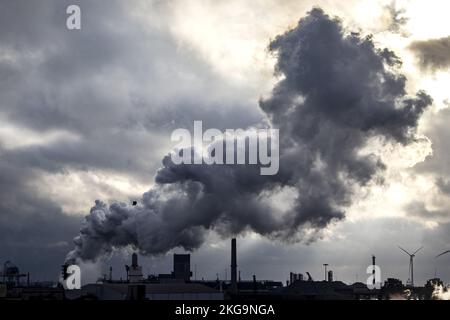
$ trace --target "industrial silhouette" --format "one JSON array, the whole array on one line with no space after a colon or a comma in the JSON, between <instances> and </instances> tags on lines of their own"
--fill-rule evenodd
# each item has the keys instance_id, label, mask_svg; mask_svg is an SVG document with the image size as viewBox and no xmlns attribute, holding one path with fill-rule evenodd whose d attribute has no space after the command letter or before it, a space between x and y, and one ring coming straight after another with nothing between
<instances>
[{"instance_id":1,"label":"industrial silhouette","mask_svg":"<svg viewBox=\"0 0 450 320\"><path fill-rule=\"evenodd\" d=\"M330 265L323 263L325 277L324 281L315 281L309 272L306 272L307 278L301 273L291 272L285 284L279 281L265 280L257 280L256 274L252 276L252 280L242 280L238 268L238 257L237 240L232 238L230 263L231 271L231 279L202 280L192 279L191 262L191 254L173 254L173 269L171 273L144 276L136 252L132 254L131 265L125 265L126 279L113 279L113 267L109 267L109 275L105 275L95 283L90 283L83 286L78 290L65 290L62 285L53 283L31 282L29 274L21 273L18 267L9 261L4 264L0 279L0 299L53 299L60 300L64 299L73 300L227 300L256 301L264 299L279 300L335 300L396 299L400 297L404 299L432 299L436 286L443 286L443 282L438 278L429 279L423 287L416 287L414 281L414 269L413 260L415 256L422 248L418 249L412 254L400 247L400 249L410 256L409 278L405 286L399 279L388 278L383 285L375 286L376 259L373 255L371 261L373 268L373 286L358 282L347 284L341 281L336 281L332 270L328 270ZM67 265L63 265L61 279L67 278ZM446 251L437 257L450 252ZM27 278L26 282L21 279Z\"/></svg>"}]
</instances>

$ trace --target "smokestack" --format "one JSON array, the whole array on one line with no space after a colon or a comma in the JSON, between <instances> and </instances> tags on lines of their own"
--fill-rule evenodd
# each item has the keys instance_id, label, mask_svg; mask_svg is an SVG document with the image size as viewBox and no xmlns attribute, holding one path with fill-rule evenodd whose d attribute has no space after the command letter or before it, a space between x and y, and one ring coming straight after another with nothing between
<instances>
[{"instance_id":1,"label":"smokestack","mask_svg":"<svg viewBox=\"0 0 450 320\"><path fill-rule=\"evenodd\" d=\"M376 282L375 277L376 269L375 271L376 262L376 258L373 254L372 258L372 262L373 268L372 272L373 280L372 279L373 283L373 286L375 286Z\"/></svg>"},{"instance_id":2,"label":"smokestack","mask_svg":"<svg viewBox=\"0 0 450 320\"><path fill-rule=\"evenodd\" d=\"M329 264L323 264L325 273L325 282L327 279L327 268Z\"/></svg>"},{"instance_id":3,"label":"smokestack","mask_svg":"<svg viewBox=\"0 0 450 320\"><path fill-rule=\"evenodd\" d=\"M133 253L132 256L132 267L137 267L138 265L138 257L136 253Z\"/></svg>"},{"instance_id":4,"label":"smokestack","mask_svg":"<svg viewBox=\"0 0 450 320\"><path fill-rule=\"evenodd\" d=\"M237 294L237 257L236 240L234 237L231 241L231 283L230 292L233 294Z\"/></svg>"},{"instance_id":5,"label":"smokestack","mask_svg":"<svg viewBox=\"0 0 450 320\"><path fill-rule=\"evenodd\" d=\"M334 281L333 278L333 271L331 270L329 271L328 272L328 282L332 283Z\"/></svg>"}]
</instances>

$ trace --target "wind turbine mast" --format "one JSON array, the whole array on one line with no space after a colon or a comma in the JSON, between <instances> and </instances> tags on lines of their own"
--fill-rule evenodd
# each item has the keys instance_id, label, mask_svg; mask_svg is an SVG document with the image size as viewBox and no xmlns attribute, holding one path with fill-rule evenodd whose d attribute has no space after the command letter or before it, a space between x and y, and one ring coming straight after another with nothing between
<instances>
[{"instance_id":1,"label":"wind turbine mast","mask_svg":"<svg viewBox=\"0 0 450 320\"><path fill-rule=\"evenodd\" d=\"M415 255L424 247L421 247L412 254L411 254L407 251L401 247L399 245L399 248L403 251L410 257L409 272L409 283L411 287L414 287L414 259Z\"/></svg>"}]
</instances>

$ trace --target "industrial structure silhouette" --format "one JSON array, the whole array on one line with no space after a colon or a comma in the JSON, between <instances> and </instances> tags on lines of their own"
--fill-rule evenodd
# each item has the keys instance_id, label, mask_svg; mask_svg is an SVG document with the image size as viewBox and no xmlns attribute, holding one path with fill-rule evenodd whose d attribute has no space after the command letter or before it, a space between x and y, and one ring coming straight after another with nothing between
<instances>
[{"instance_id":1,"label":"industrial structure silhouette","mask_svg":"<svg viewBox=\"0 0 450 320\"><path fill-rule=\"evenodd\" d=\"M436 286L443 286L443 282L438 278L429 279L423 287L415 286L414 279L413 259L420 249L411 254L404 249L399 248L410 256L409 278L405 286L399 279L389 278L382 284L375 286L376 257L372 256L373 274L373 288L362 282L347 284L341 281L336 281L333 276L333 271L328 269L329 264L323 264L325 279L316 282L308 271L306 277L301 273L291 272L285 284L279 281L265 280L259 280L254 274L251 280L242 280L238 268L237 240L233 238L231 242L231 256L230 261L231 279L200 280L192 279L191 263L190 254L173 254L173 269L171 273L144 276L136 252L132 254L131 265L125 265L126 279L114 279L112 267L109 268L109 276L105 276L94 283L90 283L83 286L78 290L65 290L60 284L39 282L31 283L29 273L21 273L18 267L9 261L5 263L1 274L0 299L27 299L112 300L240 300L257 301L262 299L285 300L357 300L374 299L385 300L402 298L407 299L432 299ZM61 279L68 277L66 263L62 268ZM442 256L450 251L446 251L438 256Z\"/></svg>"}]
</instances>

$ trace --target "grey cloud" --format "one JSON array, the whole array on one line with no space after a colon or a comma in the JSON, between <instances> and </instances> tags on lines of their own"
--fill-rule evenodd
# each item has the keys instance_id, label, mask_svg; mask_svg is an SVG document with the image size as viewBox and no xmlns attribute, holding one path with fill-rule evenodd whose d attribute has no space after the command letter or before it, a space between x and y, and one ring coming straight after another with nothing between
<instances>
[{"instance_id":1,"label":"grey cloud","mask_svg":"<svg viewBox=\"0 0 450 320\"><path fill-rule=\"evenodd\" d=\"M45 5L55 10L55 14L49 17L37 10L34 16L22 18L30 20L24 26L35 24L40 25L39 31L28 30L40 41L26 41L20 37L10 39L4 46L11 42L14 49L18 43L22 45L14 51L19 63L26 67L17 67L16 73L18 78L13 92L9 92L5 89L3 112L7 114L12 121L40 130L59 128L82 133L86 135L108 128L125 128L131 125L131 119L152 119L161 107L161 102L182 105L187 100L185 94L194 95L195 87L215 86L207 83L212 76L199 59L180 50L168 31L154 32L148 31L128 14L127 6L121 1L92 1L82 3L83 20L83 29L73 33L65 29L65 2L51 1ZM29 34L21 29L19 24L10 23L15 27L4 28L1 35L2 39L8 39L9 34ZM22 15L23 8L5 8L2 14L13 16L12 12ZM178 108L178 114L189 113L189 109ZM134 104L136 99L143 100L143 105ZM155 129L154 122L149 122L153 127L145 126L149 129ZM196 105L202 105L201 98L196 101ZM41 21L46 19L51 20L47 25ZM49 34L45 33L47 29L52 30Z\"/></svg>"},{"instance_id":2,"label":"grey cloud","mask_svg":"<svg viewBox=\"0 0 450 320\"><path fill-rule=\"evenodd\" d=\"M447 221L450 217L450 212L444 209L435 209L433 210L428 208L422 201L416 201L409 204L405 208L410 216L417 217L428 220L437 221Z\"/></svg>"},{"instance_id":3,"label":"grey cloud","mask_svg":"<svg viewBox=\"0 0 450 320\"><path fill-rule=\"evenodd\" d=\"M239 119L239 125L245 127L261 120L261 114L256 107L250 108L236 98L227 100L229 89L239 96L243 91L235 91L232 85L225 83L212 73L208 66L188 50L183 50L169 32L167 24L158 29L144 25L132 15L123 1L81 1L82 15L82 31L69 31L65 28L66 8L70 1L43 1L33 10L28 1L1 1L0 20L3 26L0 30L0 50L6 50L13 58L0 60L0 92L2 99L1 113L12 126L25 126L38 134L62 130L77 136L79 140L42 146L34 146L8 151L3 150L3 159L53 172L74 169L88 170L103 169L125 173L149 180L168 146L171 129L192 125L192 119L201 119L212 127L230 126L237 121L234 114L238 110L248 110ZM160 2L149 3L156 12L164 13L165 5Z\"/></svg>"},{"instance_id":4,"label":"grey cloud","mask_svg":"<svg viewBox=\"0 0 450 320\"><path fill-rule=\"evenodd\" d=\"M391 3L384 7L385 12L387 21L388 21L387 29L392 32L395 33L401 33L403 32L402 27L407 23L409 19L405 16L406 10L402 9L397 9L397 0L392 0Z\"/></svg>"},{"instance_id":5,"label":"grey cloud","mask_svg":"<svg viewBox=\"0 0 450 320\"><path fill-rule=\"evenodd\" d=\"M445 37L443 38L426 40L413 42L410 46L410 48L416 55L419 63L423 70L436 71L440 69L447 69L450 65L450 37Z\"/></svg>"},{"instance_id":6,"label":"grey cloud","mask_svg":"<svg viewBox=\"0 0 450 320\"><path fill-rule=\"evenodd\" d=\"M58 278L59 267L70 245L72 236L79 228L81 217L68 216L62 212L58 204L39 196L37 191L27 185L30 179L37 179L39 174L25 167L18 167L0 159L0 257L3 261L10 260L17 264L23 272L31 271L31 280L54 280Z\"/></svg>"},{"instance_id":7,"label":"grey cloud","mask_svg":"<svg viewBox=\"0 0 450 320\"><path fill-rule=\"evenodd\" d=\"M330 223L344 218L346 209L352 202L354 187L364 186L386 167L375 155L362 156L358 153L373 135L405 144L415 141L418 120L432 99L425 93L420 91L414 98L405 94L405 77L394 69L400 62L393 52L376 48L370 37L362 38L354 34L348 36L339 20L331 18L319 9L313 9L295 28L276 38L270 45L270 50L277 55L276 73L283 76L268 98L261 101L260 106L275 128L279 128L281 137L280 171L278 175L270 177L259 176L259 170L251 166L174 165L168 156L163 159L163 166L156 175L157 186L144 195L140 205L136 207L118 203L107 205L99 202L92 208L79 235L75 240L75 248L67 257L93 260L118 248L131 245L146 254L161 254L177 246L190 250L200 247L208 230L215 229L222 237L252 230L271 239L291 240L307 240L302 233L307 228L319 231ZM293 188L298 194L290 213L281 216L262 201L264 197L286 187Z\"/></svg>"},{"instance_id":8,"label":"grey cloud","mask_svg":"<svg viewBox=\"0 0 450 320\"><path fill-rule=\"evenodd\" d=\"M40 273L40 278L52 277L69 249L64 243L72 244L73 235L78 234L81 218L67 216L61 208L65 205L44 198L42 190L30 190L28 185L37 185L46 174L81 170L119 173L143 183L151 180L163 156L169 147L170 132L175 128L191 125L194 119L202 119L212 127L231 126L236 121L235 112L240 110L239 125L245 127L260 121L261 113L256 106L247 107L248 94L234 84L218 77L204 61L189 49L183 48L170 33L167 19L157 27L142 24L142 20L133 15L130 5L139 5L140 1L78 1L82 10L82 31L68 31L65 26L66 7L74 2L69 0L15 1L0 0L0 115L5 124L17 131L17 137L23 136L22 128L38 136L60 130L74 136L73 140L5 148L6 143L0 139L0 163L1 171L0 196L0 232L4 236L0 242L0 257L15 261L24 268L32 267ZM159 1L147 2L157 17L166 13L167 3ZM79 195L73 194L75 201Z\"/></svg>"},{"instance_id":9,"label":"grey cloud","mask_svg":"<svg viewBox=\"0 0 450 320\"><path fill-rule=\"evenodd\" d=\"M424 134L432 141L432 154L426 158L423 162L417 164L413 169L414 173L424 175L433 180L438 192L434 193L435 198L444 200L450 196L450 172L448 164L450 160L450 155L448 151L450 147L448 137L450 133L448 125L448 121L450 121L450 109L442 109L432 117L432 125L426 127ZM442 202L438 203L437 208L433 209L427 208L423 202L412 204L410 208L412 213L417 216L423 218L438 222L447 222L450 216L447 206Z\"/></svg>"},{"instance_id":10,"label":"grey cloud","mask_svg":"<svg viewBox=\"0 0 450 320\"><path fill-rule=\"evenodd\" d=\"M450 182L445 180L441 177L436 180L436 185L438 186L439 190L445 194L450 195Z\"/></svg>"},{"instance_id":11,"label":"grey cloud","mask_svg":"<svg viewBox=\"0 0 450 320\"><path fill-rule=\"evenodd\" d=\"M450 130L447 122L450 121L450 109L441 109L432 119L432 125L427 127L424 133L431 140L432 144L433 154L427 158L424 162L417 164L414 169L416 172L423 173L433 174L437 177L446 180L450 176L450 172L448 164L450 160L450 155L448 152L450 145L448 137L450 134Z\"/></svg>"},{"instance_id":12,"label":"grey cloud","mask_svg":"<svg viewBox=\"0 0 450 320\"><path fill-rule=\"evenodd\" d=\"M36 9L33 15L28 16L24 0L4 5L0 19L9 26L1 29L2 49L10 49L16 62L0 61L0 67L4 69L10 80L4 82L0 89L3 98L2 112L11 122L41 131L60 129L76 133L86 139L93 139L102 135L103 144L108 144L108 135L110 131L145 129L149 132L160 132L165 129L169 137L170 128L161 127L177 119L176 126L185 125L195 117L210 121L214 125L233 122L236 118L232 115L236 109L247 108L248 112L241 117L243 124L249 125L259 120L257 107L252 109L241 103L229 108L222 107L233 100L227 98L229 90L233 90L233 86L220 80L203 61L188 50L182 50L170 33L167 25L159 29L144 25L130 13L124 1L84 1L80 3L82 10L82 30L74 32L65 28L65 8L71 1L47 1L39 6L49 8L45 10ZM158 12L165 11L163 3L153 2L151 7ZM210 104L211 100L223 112L219 118Z\"/></svg>"},{"instance_id":13,"label":"grey cloud","mask_svg":"<svg viewBox=\"0 0 450 320\"><path fill-rule=\"evenodd\" d=\"M142 131L130 130L124 130L116 132L105 132L100 133L89 139L64 140L45 145L37 145L25 146L8 150L0 148L1 153L0 158L21 167L29 167L41 170L48 173L65 173L71 170L80 171L88 171L94 169L125 174L135 179L148 181L153 175L151 168L157 168L156 160L162 152L160 149L164 142L158 141ZM104 141L110 141L107 145Z\"/></svg>"},{"instance_id":14,"label":"grey cloud","mask_svg":"<svg viewBox=\"0 0 450 320\"><path fill-rule=\"evenodd\" d=\"M370 181L375 174L384 168L384 164L374 156L361 157L357 154L371 136L376 135L395 140L405 144L415 139L414 134L418 120L425 109L431 102L431 97L420 91L416 97L406 97L405 92L405 78L400 74L389 71L386 65L394 66L400 62L391 51L376 49L370 38L361 39L356 35L344 36L340 21L331 19L320 10L314 9L307 18L301 20L298 27L276 38L269 47L278 54L277 72L285 76L275 88L271 98L261 103L262 108L272 120L274 126L282 128L282 149L291 151L282 157L281 168L286 167L283 162L295 164L289 176L298 179L300 183L296 185L300 192L299 212L303 206L314 208L316 203L327 204L320 211L326 221L333 217L343 217L343 211L332 209L340 205L345 206L351 202L351 187L353 183L363 185ZM318 172L310 170L319 158L324 168ZM298 97L302 97L302 102L296 102ZM341 175L345 176L345 181L341 180ZM403 107L396 108L397 103Z\"/></svg>"},{"instance_id":15,"label":"grey cloud","mask_svg":"<svg viewBox=\"0 0 450 320\"><path fill-rule=\"evenodd\" d=\"M429 267L434 267L438 272L438 276L445 280L443 281L449 284L450 280L450 276L448 273L448 268L450 256L449 254L438 257L437 256L446 251L450 249L450 223L446 223L441 223L438 227L431 229L427 230L424 236L424 245L431 251L432 255L430 258L430 264L433 264Z\"/></svg>"}]
</instances>

